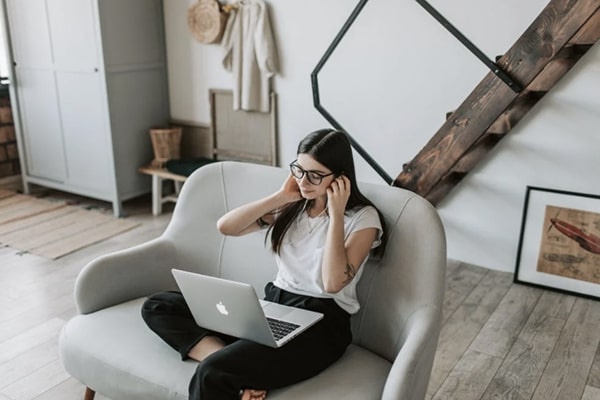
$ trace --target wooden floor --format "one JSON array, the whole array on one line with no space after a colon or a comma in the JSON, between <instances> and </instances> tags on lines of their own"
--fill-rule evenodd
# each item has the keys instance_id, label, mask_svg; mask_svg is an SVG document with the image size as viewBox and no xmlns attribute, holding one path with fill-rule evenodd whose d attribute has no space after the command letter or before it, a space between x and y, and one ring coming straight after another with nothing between
<instances>
[{"instance_id":1,"label":"wooden floor","mask_svg":"<svg viewBox=\"0 0 600 400\"><path fill-rule=\"evenodd\" d=\"M450 260L448 265L442 329L427 398L437 400L447 399L468 400L475 399L600 400L600 302L512 283L513 275Z\"/></svg>"},{"instance_id":2,"label":"wooden floor","mask_svg":"<svg viewBox=\"0 0 600 400\"><path fill-rule=\"evenodd\" d=\"M512 274L494 271L451 260L448 264L443 326L427 398L429 400L454 399L458 400L483 399L587 400L600 399L600 302L513 284ZM151 216L151 206L149 198L125 203L125 212L143 224L137 228L54 261L27 254L21 254L10 248L0 247L0 400L74 400L83 398L83 386L68 375L61 366L57 349L58 335L63 325L76 312L72 298L74 280L83 266L97 256L143 242L159 235L169 221L170 212L157 217ZM97 400L108 400L101 395L96 395Z\"/></svg>"}]
</instances>

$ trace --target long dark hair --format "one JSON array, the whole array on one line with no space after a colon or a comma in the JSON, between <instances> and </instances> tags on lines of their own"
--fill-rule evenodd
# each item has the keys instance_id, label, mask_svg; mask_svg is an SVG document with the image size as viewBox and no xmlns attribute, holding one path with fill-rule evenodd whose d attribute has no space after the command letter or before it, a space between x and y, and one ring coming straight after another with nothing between
<instances>
[{"instance_id":1,"label":"long dark hair","mask_svg":"<svg viewBox=\"0 0 600 400\"><path fill-rule=\"evenodd\" d=\"M335 176L344 175L351 181L351 192L346 207L346 211L356 207L375 206L360 191L357 184L355 169L350 141L344 132L332 129L320 129L307 135L298 145L297 154L306 154L330 170ZM310 207L311 203L306 204L304 199L285 206L267 233L271 235L271 248L275 253L279 253L286 232L306 206ZM372 253L377 256L382 256L385 245L385 222L381 213L377 210L383 230L382 243Z\"/></svg>"}]
</instances>

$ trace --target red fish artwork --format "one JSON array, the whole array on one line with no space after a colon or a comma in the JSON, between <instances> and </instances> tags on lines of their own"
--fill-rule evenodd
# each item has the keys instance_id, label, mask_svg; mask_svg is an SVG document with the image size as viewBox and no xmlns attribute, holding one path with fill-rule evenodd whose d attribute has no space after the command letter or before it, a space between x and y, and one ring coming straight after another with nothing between
<instances>
[{"instance_id":1,"label":"red fish artwork","mask_svg":"<svg viewBox=\"0 0 600 400\"><path fill-rule=\"evenodd\" d=\"M578 243L580 247L588 251L596 254L600 254L600 237L592 234L588 234L582 230L571 224L556 218L551 218L550 221L551 225L564 235Z\"/></svg>"}]
</instances>

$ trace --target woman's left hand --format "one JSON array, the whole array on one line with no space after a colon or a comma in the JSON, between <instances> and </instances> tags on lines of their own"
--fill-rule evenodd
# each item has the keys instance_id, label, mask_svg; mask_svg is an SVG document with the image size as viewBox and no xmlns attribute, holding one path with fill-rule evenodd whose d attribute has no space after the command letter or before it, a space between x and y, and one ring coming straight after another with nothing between
<instances>
[{"instance_id":1,"label":"woman's left hand","mask_svg":"<svg viewBox=\"0 0 600 400\"><path fill-rule=\"evenodd\" d=\"M339 175L330 185L327 190L328 204L328 212L332 215L343 215L345 211L346 205L351 193L351 181L344 175Z\"/></svg>"}]
</instances>

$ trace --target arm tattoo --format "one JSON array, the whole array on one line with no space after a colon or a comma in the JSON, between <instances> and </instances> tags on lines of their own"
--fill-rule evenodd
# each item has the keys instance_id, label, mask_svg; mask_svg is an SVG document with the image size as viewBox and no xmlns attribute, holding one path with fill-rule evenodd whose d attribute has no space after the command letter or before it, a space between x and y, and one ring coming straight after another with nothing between
<instances>
[{"instance_id":1,"label":"arm tattoo","mask_svg":"<svg viewBox=\"0 0 600 400\"><path fill-rule=\"evenodd\" d=\"M347 284L351 282L352 280L356 275L356 268L351 264L346 264L346 271L343 273L346 275L346 279L344 280L344 284Z\"/></svg>"},{"instance_id":2,"label":"arm tattoo","mask_svg":"<svg viewBox=\"0 0 600 400\"><path fill-rule=\"evenodd\" d=\"M256 221L257 224L260 229L262 229L269 226L271 224L263 219L264 216L260 216ZM275 215L280 211L277 209L271 211L264 215L274 216Z\"/></svg>"},{"instance_id":3,"label":"arm tattoo","mask_svg":"<svg viewBox=\"0 0 600 400\"><path fill-rule=\"evenodd\" d=\"M256 222L260 229L267 227L269 224L261 217L259 217Z\"/></svg>"}]
</instances>

